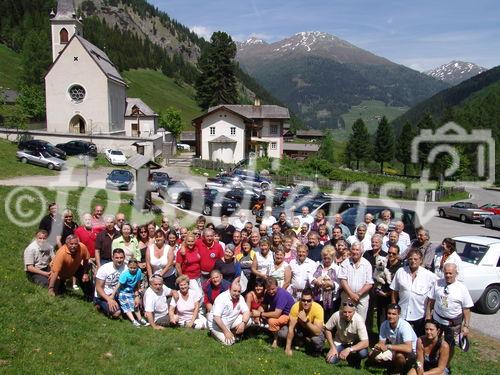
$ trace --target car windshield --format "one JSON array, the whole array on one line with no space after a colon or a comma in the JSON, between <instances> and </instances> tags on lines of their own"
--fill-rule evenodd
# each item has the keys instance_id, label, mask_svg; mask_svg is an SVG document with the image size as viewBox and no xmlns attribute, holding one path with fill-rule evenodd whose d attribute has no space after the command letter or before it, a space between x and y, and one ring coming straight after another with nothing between
<instances>
[{"instance_id":1,"label":"car windshield","mask_svg":"<svg viewBox=\"0 0 500 375\"><path fill-rule=\"evenodd\" d=\"M155 175L154 173L152 177L153 181L163 182L169 180L169 178L168 174L166 174L160 173L162 174L157 173Z\"/></svg>"},{"instance_id":2,"label":"car windshield","mask_svg":"<svg viewBox=\"0 0 500 375\"><path fill-rule=\"evenodd\" d=\"M51 158L52 156L52 155L45 151L43 151L42 150L41 155L46 158Z\"/></svg>"},{"instance_id":3,"label":"car windshield","mask_svg":"<svg viewBox=\"0 0 500 375\"><path fill-rule=\"evenodd\" d=\"M132 176L130 172L129 171L115 170L116 171L112 171L109 177L114 180L122 181L126 181L130 180Z\"/></svg>"},{"instance_id":4,"label":"car windshield","mask_svg":"<svg viewBox=\"0 0 500 375\"><path fill-rule=\"evenodd\" d=\"M461 257L462 261L477 265L482 259L490 247L485 245L480 245L467 242L456 241L456 250L457 254Z\"/></svg>"},{"instance_id":5,"label":"car windshield","mask_svg":"<svg viewBox=\"0 0 500 375\"><path fill-rule=\"evenodd\" d=\"M123 156L124 155L121 151L117 150L112 150L111 153L111 155Z\"/></svg>"}]
</instances>

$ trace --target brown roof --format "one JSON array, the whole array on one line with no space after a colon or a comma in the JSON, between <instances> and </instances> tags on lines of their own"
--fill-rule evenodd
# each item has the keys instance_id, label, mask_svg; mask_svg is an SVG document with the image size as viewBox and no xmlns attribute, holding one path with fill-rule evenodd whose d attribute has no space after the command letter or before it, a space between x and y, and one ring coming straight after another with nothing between
<instances>
[{"instance_id":1,"label":"brown roof","mask_svg":"<svg viewBox=\"0 0 500 375\"><path fill-rule=\"evenodd\" d=\"M125 116L133 116L132 111L133 107L136 106L139 110L142 115L147 116L158 116L151 108L140 99L138 98L126 98L126 103L127 105L125 113Z\"/></svg>"},{"instance_id":2,"label":"brown roof","mask_svg":"<svg viewBox=\"0 0 500 375\"><path fill-rule=\"evenodd\" d=\"M307 130L297 130L296 132L296 136L298 137L302 136L317 137L322 137L324 136L324 132L323 130L309 129Z\"/></svg>"},{"instance_id":3,"label":"brown roof","mask_svg":"<svg viewBox=\"0 0 500 375\"><path fill-rule=\"evenodd\" d=\"M282 107L275 105L262 105L258 106L250 105L230 105L226 104L208 108L207 114L212 112L221 108L226 108L241 115L249 119L289 119L290 115L288 109L289 108Z\"/></svg>"},{"instance_id":4,"label":"brown roof","mask_svg":"<svg viewBox=\"0 0 500 375\"><path fill-rule=\"evenodd\" d=\"M299 151L316 152L320 149L318 144L310 143L298 143L284 142L283 149L285 151Z\"/></svg>"}]
</instances>

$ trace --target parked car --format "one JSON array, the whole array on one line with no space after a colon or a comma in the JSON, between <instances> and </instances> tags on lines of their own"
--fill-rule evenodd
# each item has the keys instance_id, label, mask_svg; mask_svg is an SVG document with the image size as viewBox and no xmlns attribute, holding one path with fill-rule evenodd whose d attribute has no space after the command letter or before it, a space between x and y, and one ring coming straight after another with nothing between
<instances>
[{"instance_id":1,"label":"parked car","mask_svg":"<svg viewBox=\"0 0 500 375\"><path fill-rule=\"evenodd\" d=\"M486 217L493 214L492 212L480 209L477 204L472 203L468 202L458 202L450 206L440 206L437 208L439 216L443 218L447 217L452 218L458 219L463 222L472 222L476 221L483 222Z\"/></svg>"},{"instance_id":2,"label":"parked car","mask_svg":"<svg viewBox=\"0 0 500 375\"><path fill-rule=\"evenodd\" d=\"M184 209L190 209L197 212L201 212L203 215L210 216L219 216L226 215L230 216L239 209L239 203L232 199L227 198L216 189L203 188L201 189L184 190L179 193L178 198L179 206Z\"/></svg>"},{"instance_id":3,"label":"parked car","mask_svg":"<svg viewBox=\"0 0 500 375\"><path fill-rule=\"evenodd\" d=\"M486 211L489 211L495 214L496 215L500 215L500 205L496 204L493 204L489 203L491 204L486 204L480 207L479 208Z\"/></svg>"},{"instance_id":4,"label":"parked car","mask_svg":"<svg viewBox=\"0 0 500 375\"><path fill-rule=\"evenodd\" d=\"M325 210L326 218L331 221L333 215L344 212L350 208L356 207L360 205L358 200L334 198L330 196L326 196L320 199L312 199L310 200L306 198L295 201L291 200L282 205L273 208L272 215L278 219L280 213L285 212L288 216L293 217L301 215L302 207L307 206L311 215L314 217L319 209Z\"/></svg>"},{"instance_id":5,"label":"parked car","mask_svg":"<svg viewBox=\"0 0 500 375\"><path fill-rule=\"evenodd\" d=\"M244 184L243 183L238 177L231 176L227 175L221 175L223 176L209 177L205 185L207 187L214 188L218 188L222 187L229 188L238 187L242 188Z\"/></svg>"},{"instance_id":6,"label":"parked car","mask_svg":"<svg viewBox=\"0 0 500 375\"><path fill-rule=\"evenodd\" d=\"M462 236L454 237L456 244L456 251L463 261L462 270L464 274L464 281L478 310L486 314L494 314L499 310L500 304L500 238L480 235L475 235L471 236Z\"/></svg>"},{"instance_id":7,"label":"parked car","mask_svg":"<svg viewBox=\"0 0 500 375\"><path fill-rule=\"evenodd\" d=\"M242 182L244 186L249 187L256 187L265 190L269 189L271 185L271 180L268 178L262 176L257 172L251 170L235 169L228 173L221 173L221 176L228 175L226 176L234 177L238 180Z\"/></svg>"},{"instance_id":8,"label":"parked car","mask_svg":"<svg viewBox=\"0 0 500 375\"><path fill-rule=\"evenodd\" d=\"M18 147L19 150L41 151L45 151L50 154L50 155L59 159L65 160L67 156L65 152L46 141L42 140L27 140L19 142Z\"/></svg>"},{"instance_id":9,"label":"parked car","mask_svg":"<svg viewBox=\"0 0 500 375\"><path fill-rule=\"evenodd\" d=\"M227 191L228 192L223 192L219 190L221 194L225 197L238 202L240 206L246 209L252 209L257 202L263 199L263 195L258 193L252 189L238 188L234 188Z\"/></svg>"},{"instance_id":10,"label":"parked car","mask_svg":"<svg viewBox=\"0 0 500 375\"><path fill-rule=\"evenodd\" d=\"M113 165L126 165L127 158L124 153L120 150L116 149L105 149L104 153L107 160Z\"/></svg>"},{"instance_id":11,"label":"parked car","mask_svg":"<svg viewBox=\"0 0 500 375\"><path fill-rule=\"evenodd\" d=\"M88 155L92 157L97 157L97 148L95 144L91 142L84 141L78 140L74 140L66 143L57 144L56 147L64 151L68 156L83 155Z\"/></svg>"},{"instance_id":12,"label":"parked car","mask_svg":"<svg viewBox=\"0 0 500 375\"><path fill-rule=\"evenodd\" d=\"M371 213L373 216L373 222L376 223L381 214L385 209L389 209L391 212L391 217L395 220L401 220L404 224L405 228L404 231L409 234L409 235L412 240L416 238L416 228L420 227L420 222L418 216L415 211L406 209L382 206L368 205L370 206L358 205L359 206L350 208L340 213L343 219L343 223L350 229L351 233L354 233L356 226L364 221L364 217L366 213Z\"/></svg>"},{"instance_id":13,"label":"parked car","mask_svg":"<svg viewBox=\"0 0 500 375\"><path fill-rule=\"evenodd\" d=\"M159 172L155 171L150 173L150 177L151 189L154 191L159 191L160 187L163 186L167 186L169 181L171 180L170 176L165 172Z\"/></svg>"},{"instance_id":14,"label":"parked car","mask_svg":"<svg viewBox=\"0 0 500 375\"><path fill-rule=\"evenodd\" d=\"M130 171L126 170L115 169L110 172L107 176L106 181L106 188L109 189L114 188L120 190L131 190L134 180L134 175Z\"/></svg>"},{"instance_id":15,"label":"parked car","mask_svg":"<svg viewBox=\"0 0 500 375\"><path fill-rule=\"evenodd\" d=\"M51 170L55 169L60 170L63 168L65 163L64 160L54 157L46 151L39 151L21 150L16 152L16 157L23 163L28 163L46 167Z\"/></svg>"},{"instance_id":16,"label":"parked car","mask_svg":"<svg viewBox=\"0 0 500 375\"><path fill-rule=\"evenodd\" d=\"M494 214L489 216L484 219L484 224L486 228L490 228L491 229L496 228L500 228L500 215L496 215Z\"/></svg>"},{"instance_id":17,"label":"parked car","mask_svg":"<svg viewBox=\"0 0 500 375\"><path fill-rule=\"evenodd\" d=\"M166 184L160 185L158 191L158 195L167 202L175 204L179 204L179 196L181 192L186 191L190 189L185 182L181 181L173 180L169 180Z\"/></svg>"},{"instance_id":18,"label":"parked car","mask_svg":"<svg viewBox=\"0 0 500 375\"><path fill-rule=\"evenodd\" d=\"M177 143L177 150L182 151L190 151L191 147L187 144L179 143Z\"/></svg>"}]
</instances>

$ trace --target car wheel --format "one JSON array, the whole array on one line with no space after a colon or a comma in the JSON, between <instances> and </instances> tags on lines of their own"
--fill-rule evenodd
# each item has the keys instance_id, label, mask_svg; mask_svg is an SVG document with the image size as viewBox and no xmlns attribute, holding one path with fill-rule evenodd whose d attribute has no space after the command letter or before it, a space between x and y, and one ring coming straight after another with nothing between
<instances>
[{"instance_id":1,"label":"car wheel","mask_svg":"<svg viewBox=\"0 0 500 375\"><path fill-rule=\"evenodd\" d=\"M485 222L484 223L486 228L491 228L489 229L493 228L492 220L490 219L485 219Z\"/></svg>"},{"instance_id":2,"label":"car wheel","mask_svg":"<svg viewBox=\"0 0 500 375\"><path fill-rule=\"evenodd\" d=\"M500 304L500 285L489 285L485 290L478 302L478 307L480 311L486 314L495 314L499 310Z\"/></svg>"},{"instance_id":3,"label":"car wheel","mask_svg":"<svg viewBox=\"0 0 500 375\"><path fill-rule=\"evenodd\" d=\"M462 214L461 216L460 214L460 221L466 223L468 221L466 215Z\"/></svg>"},{"instance_id":4,"label":"car wheel","mask_svg":"<svg viewBox=\"0 0 500 375\"><path fill-rule=\"evenodd\" d=\"M211 216L212 212L212 207L208 206L210 205L205 204L202 211L203 215L207 216Z\"/></svg>"},{"instance_id":5,"label":"car wheel","mask_svg":"<svg viewBox=\"0 0 500 375\"><path fill-rule=\"evenodd\" d=\"M446 216L446 215L445 211L441 209L440 211L439 209L439 215L441 218L445 218Z\"/></svg>"},{"instance_id":6,"label":"car wheel","mask_svg":"<svg viewBox=\"0 0 500 375\"><path fill-rule=\"evenodd\" d=\"M53 170L54 168L54 164L50 163L47 165L47 167L49 170Z\"/></svg>"},{"instance_id":7,"label":"car wheel","mask_svg":"<svg viewBox=\"0 0 500 375\"><path fill-rule=\"evenodd\" d=\"M22 159L21 157L21 162L25 164L28 162L27 158L23 157Z\"/></svg>"},{"instance_id":8,"label":"car wheel","mask_svg":"<svg viewBox=\"0 0 500 375\"><path fill-rule=\"evenodd\" d=\"M187 204L185 199L183 198L181 198L179 204L180 208L185 209L187 209Z\"/></svg>"}]
</instances>

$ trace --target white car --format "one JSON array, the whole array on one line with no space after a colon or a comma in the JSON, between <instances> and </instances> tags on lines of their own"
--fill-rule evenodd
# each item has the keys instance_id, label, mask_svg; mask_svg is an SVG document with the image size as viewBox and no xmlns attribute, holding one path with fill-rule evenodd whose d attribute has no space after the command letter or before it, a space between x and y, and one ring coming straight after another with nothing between
<instances>
[{"instance_id":1,"label":"white car","mask_svg":"<svg viewBox=\"0 0 500 375\"><path fill-rule=\"evenodd\" d=\"M126 165L126 163L127 159L125 155L121 150L115 149L105 149L105 156L108 161L113 165Z\"/></svg>"},{"instance_id":2,"label":"white car","mask_svg":"<svg viewBox=\"0 0 500 375\"><path fill-rule=\"evenodd\" d=\"M181 143L177 143L177 150L182 151L190 151L191 148L190 145Z\"/></svg>"},{"instance_id":3,"label":"white car","mask_svg":"<svg viewBox=\"0 0 500 375\"><path fill-rule=\"evenodd\" d=\"M462 268L465 283L478 310L487 314L494 314L499 310L500 304L500 238L480 235L474 235L472 236L462 236L454 237L456 244L456 251L463 261Z\"/></svg>"}]
</instances>

